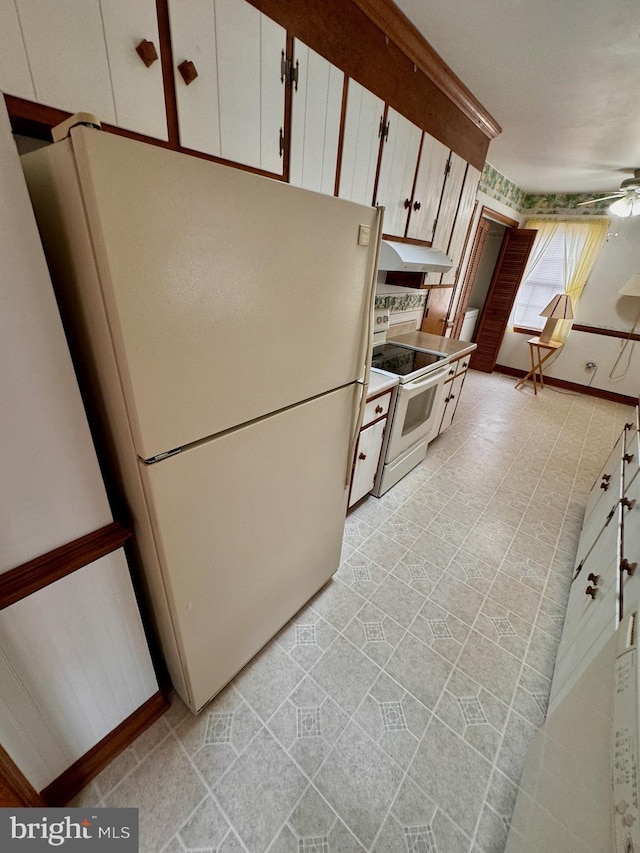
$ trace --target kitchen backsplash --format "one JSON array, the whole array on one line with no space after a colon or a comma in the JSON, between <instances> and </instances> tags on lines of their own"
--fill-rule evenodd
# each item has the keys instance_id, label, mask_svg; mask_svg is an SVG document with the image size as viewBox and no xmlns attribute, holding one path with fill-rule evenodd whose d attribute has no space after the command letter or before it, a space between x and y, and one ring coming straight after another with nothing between
<instances>
[{"instance_id":1,"label":"kitchen backsplash","mask_svg":"<svg viewBox=\"0 0 640 853\"><path fill-rule=\"evenodd\" d=\"M428 294L426 290L424 291L415 291L410 293L402 292L398 294L377 294L375 300L375 308L385 308L389 310L390 314L401 313L424 308Z\"/></svg>"}]
</instances>

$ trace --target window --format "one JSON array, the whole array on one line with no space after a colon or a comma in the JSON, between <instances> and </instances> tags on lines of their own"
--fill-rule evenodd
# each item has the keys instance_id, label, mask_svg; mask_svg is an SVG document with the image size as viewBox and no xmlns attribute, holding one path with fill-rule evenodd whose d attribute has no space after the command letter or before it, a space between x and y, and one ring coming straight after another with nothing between
<instances>
[{"instance_id":1,"label":"window","mask_svg":"<svg viewBox=\"0 0 640 853\"><path fill-rule=\"evenodd\" d=\"M568 239L565 223L552 223L553 231L552 236L546 235L540 230L514 304L509 325L541 330L546 319L539 315L556 294L565 292L567 282L580 261L588 236L589 223L571 224L571 231L583 224L582 233L574 233ZM540 247L540 240L547 244ZM535 227L535 225L527 223L527 227Z\"/></svg>"}]
</instances>

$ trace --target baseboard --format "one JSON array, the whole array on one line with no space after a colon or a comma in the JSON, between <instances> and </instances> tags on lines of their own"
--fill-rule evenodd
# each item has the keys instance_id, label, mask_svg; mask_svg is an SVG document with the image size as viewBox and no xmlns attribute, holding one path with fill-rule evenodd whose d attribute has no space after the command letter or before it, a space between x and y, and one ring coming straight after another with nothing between
<instances>
[{"instance_id":1,"label":"baseboard","mask_svg":"<svg viewBox=\"0 0 640 853\"><path fill-rule=\"evenodd\" d=\"M618 403L635 407L638 402L637 398L630 396L594 387L571 382L559 378L551 377L544 375L544 381L545 385L556 387L590 396L596 397ZM520 378L526 375L528 371L510 367L511 366L495 364L493 371Z\"/></svg>"},{"instance_id":2,"label":"baseboard","mask_svg":"<svg viewBox=\"0 0 640 853\"><path fill-rule=\"evenodd\" d=\"M162 692L158 691L111 732L39 793L48 806L60 806L65 805L143 732L165 713L169 705Z\"/></svg>"}]
</instances>

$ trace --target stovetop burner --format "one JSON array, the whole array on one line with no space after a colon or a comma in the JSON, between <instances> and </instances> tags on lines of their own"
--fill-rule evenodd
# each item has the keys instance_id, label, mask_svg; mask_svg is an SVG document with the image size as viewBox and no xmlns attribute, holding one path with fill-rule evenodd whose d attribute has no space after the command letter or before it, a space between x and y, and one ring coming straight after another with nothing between
<instances>
[{"instance_id":1,"label":"stovetop burner","mask_svg":"<svg viewBox=\"0 0 640 853\"><path fill-rule=\"evenodd\" d=\"M395 343L386 343L379 346L374 347L372 357L372 367L394 374L400 377L407 377L415 373L424 373L426 368L437 366L447 361L447 355L426 352Z\"/></svg>"}]
</instances>

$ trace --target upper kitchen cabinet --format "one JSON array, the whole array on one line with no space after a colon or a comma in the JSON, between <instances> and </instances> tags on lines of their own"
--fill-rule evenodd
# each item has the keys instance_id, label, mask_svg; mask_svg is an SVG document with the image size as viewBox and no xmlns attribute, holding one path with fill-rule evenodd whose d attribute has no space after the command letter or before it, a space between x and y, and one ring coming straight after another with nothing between
<instances>
[{"instance_id":1,"label":"upper kitchen cabinet","mask_svg":"<svg viewBox=\"0 0 640 853\"><path fill-rule=\"evenodd\" d=\"M3 45L0 55L0 89L15 96L70 112L86 111L94 114L103 122L165 140L167 129L155 0L138 0L135 4L122 0L17 0L0 0L0 29Z\"/></svg>"},{"instance_id":2,"label":"upper kitchen cabinet","mask_svg":"<svg viewBox=\"0 0 640 853\"><path fill-rule=\"evenodd\" d=\"M433 245L442 251L447 252L455 222L466 172L467 164L462 158L453 152L451 152L436 224L433 236Z\"/></svg>"},{"instance_id":3,"label":"upper kitchen cabinet","mask_svg":"<svg viewBox=\"0 0 640 853\"><path fill-rule=\"evenodd\" d=\"M284 59L286 48L286 30L244 0L170 0L169 5L180 140L182 146L279 175L283 174L285 88Z\"/></svg>"},{"instance_id":4,"label":"upper kitchen cabinet","mask_svg":"<svg viewBox=\"0 0 640 853\"><path fill-rule=\"evenodd\" d=\"M348 79L347 100L343 131L343 139L338 196L342 198L366 205L372 205L384 111L384 102L353 79Z\"/></svg>"},{"instance_id":5,"label":"upper kitchen cabinet","mask_svg":"<svg viewBox=\"0 0 640 853\"><path fill-rule=\"evenodd\" d=\"M293 83L290 164L289 181L297 186L333 195L335 188L344 76L343 72L298 40L294 40Z\"/></svg>"},{"instance_id":6,"label":"upper kitchen cabinet","mask_svg":"<svg viewBox=\"0 0 640 853\"><path fill-rule=\"evenodd\" d=\"M446 252L453 261L453 266L449 272L442 275L441 284L455 284L466 242L467 234L473 213L481 172L468 164L460 196L452 232Z\"/></svg>"},{"instance_id":7,"label":"upper kitchen cabinet","mask_svg":"<svg viewBox=\"0 0 640 853\"><path fill-rule=\"evenodd\" d=\"M444 183L449 155L449 149L425 131L422 140L419 163L413 195L411 202L407 232L407 237L432 242Z\"/></svg>"},{"instance_id":8,"label":"upper kitchen cabinet","mask_svg":"<svg viewBox=\"0 0 640 853\"><path fill-rule=\"evenodd\" d=\"M411 205L412 196L422 132L419 127L389 107L383 135L383 144L381 162L374 203L385 207L383 232L388 235L404 237L406 232L408 211Z\"/></svg>"}]
</instances>

